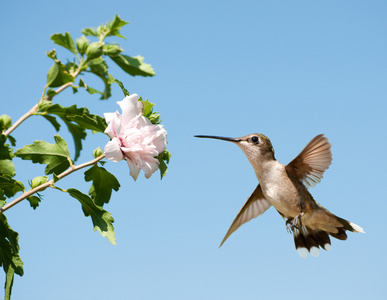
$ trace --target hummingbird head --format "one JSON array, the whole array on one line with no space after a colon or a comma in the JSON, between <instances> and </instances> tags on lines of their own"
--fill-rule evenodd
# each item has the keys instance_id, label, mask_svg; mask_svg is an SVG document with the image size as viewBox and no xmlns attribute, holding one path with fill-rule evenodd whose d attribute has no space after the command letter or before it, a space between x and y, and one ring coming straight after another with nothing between
<instances>
[{"instance_id":1,"label":"hummingbird head","mask_svg":"<svg viewBox=\"0 0 387 300\"><path fill-rule=\"evenodd\" d=\"M218 139L232 142L241 148L244 153L252 165L254 166L268 160L274 160L274 150L270 141L265 135L257 133L238 138L233 138L217 136L198 135L194 137L203 138L207 138Z\"/></svg>"}]
</instances>

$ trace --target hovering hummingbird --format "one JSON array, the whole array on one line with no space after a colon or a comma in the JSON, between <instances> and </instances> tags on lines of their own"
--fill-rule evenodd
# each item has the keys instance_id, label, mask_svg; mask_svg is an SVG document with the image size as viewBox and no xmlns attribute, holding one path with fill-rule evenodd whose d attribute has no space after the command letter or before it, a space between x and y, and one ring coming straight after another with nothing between
<instances>
[{"instance_id":1,"label":"hovering hummingbird","mask_svg":"<svg viewBox=\"0 0 387 300\"><path fill-rule=\"evenodd\" d=\"M264 134L251 134L240 138L233 138L216 136L198 135L194 137L218 139L232 142L241 148L253 167L259 182L257 187L240 210L220 245L221 247L229 236L243 224L261 215L268 209L273 206L286 221L286 228L293 233L295 246L298 253L302 258L306 258L308 252L316 258L319 254L319 247L327 250L331 250L330 236L342 240L347 240L346 230L354 232L364 232L361 227L334 215L314 200L308 189L321 181L324 172L330 165L332 160L331 145L323 135L318 135L303 149L299 155L286 166L280 163L275 159L273 147L269 139Z\"/></svg>"}]
</instances>

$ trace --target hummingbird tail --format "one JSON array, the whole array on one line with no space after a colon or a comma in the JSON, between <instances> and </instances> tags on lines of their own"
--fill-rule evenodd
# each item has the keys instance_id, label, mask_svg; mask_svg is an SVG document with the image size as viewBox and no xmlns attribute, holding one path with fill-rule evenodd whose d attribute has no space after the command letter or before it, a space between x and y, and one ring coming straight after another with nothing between
<instances>
[{"instance_id":1,"label":"hummingbird tail","mask_svg":"<svg viewBox=\"0 0 387 300\"><path fill-rule=\"evenodd\" d=\"M347 236L346 231L356 232L360 232L364 233L364 229L359 226L346 220L329 213L329 221L324 224L318 224L318 227L311 229L313 228L299 224L293 231L295 246L298 253L302 258L306 258L308 251L312 256L317 257L319 254L319 246L328 252L331 248L331 244L329 235L340 240L346 240Z\"/></svg>"},{"instance_id":2,"label":"hummingbird tail","mask_svg":"<svg viewBox=\"0 0 387 300\"><path fill-rule=\"evenodd\" d=\"M331 248L331 244L329 236L327 232L322 230L313 230L305 226L301 226L300 225L301 229L295 228L293 229L294 241L296 249L298 253L301 257L305 259L307 257L308 251L312 256L317 257L319 254L319 246L328 252Z\"/></svg>"}]
</instances>

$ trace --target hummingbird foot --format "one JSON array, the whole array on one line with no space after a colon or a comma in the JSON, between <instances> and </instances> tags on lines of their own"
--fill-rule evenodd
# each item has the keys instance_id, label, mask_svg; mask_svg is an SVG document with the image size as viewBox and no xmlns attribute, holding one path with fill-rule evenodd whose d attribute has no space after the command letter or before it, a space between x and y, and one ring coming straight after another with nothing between
<instances>
[{"instance_id":1,"label":"hummingbird foot","mask_svg":"<svg viewBox=\"0 0 387 300\"><path fill-rule=\"evenodd\" d=\"M304 214L304 212L302 212L294 218L292 219L288 219L286 222L286 229L287 229L289 233L293 233L295 229L299 230L298 224L302 226L301 222L301 218Z\"/></svg>"}]
</instances>

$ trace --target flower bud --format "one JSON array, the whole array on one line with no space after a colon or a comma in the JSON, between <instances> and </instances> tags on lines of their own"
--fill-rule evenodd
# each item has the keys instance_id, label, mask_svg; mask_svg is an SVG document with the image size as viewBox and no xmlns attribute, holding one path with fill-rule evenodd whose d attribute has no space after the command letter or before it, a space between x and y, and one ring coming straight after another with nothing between
<instances>
[{"instance_id":1,"label":"flower bud","mask_svg":"<svg viewBox=\"0 0 387 300\"><path fill-rule=\"evenodd\" d=\"M7 128L11 127L12 123L11 119L8 115L4 114L0 116L0 125L3 129L7 129Z\"/></svg>"},{"instance_id":2,"label":"flower bud","mask_svg":"<svg viewBox=\"0 0 387 300\"><path fill-rule=\"evenodd\" d=\"M119 55L123 50L118 44L108 44L103 47L103 54L108 55L112 57Z\"/></svg>"},{"instance_id":3,"label":"flower bud","mask_svg":"<svg viewBox=\"0 0 387 300\"><path fill-rule=\"evenodd\" d=\"M79 52L81 55L85 54L89 44L89 41L85 36L81 36L83 37L77 39L76 42L77 48Z\"/></svg>"},{"instance_id":4,"label":"flower bud","mask_svg":"<svg viewBox=\"0 0 387 300\"><path fill-rule=\"evenodd\" d=\"M93 151L93 156L96 158L102 155L103 153L103 152L99 146L98 148Z\"/></svg>"},{"instance_id":5,"label":"flower bud","mask_svg":"<svg viewBox=\"0 0 387 300\"><path fill-rule=\"evenodd\" d=\"M94 42L87 46L86 54L89 59L94 59L100 57L103 53L103 47L104 43L102 42Z\"/></svg>"},{"instance_id":6,"label":"flower bud","mask_svg":"<svg viewBox=\"0 0 387 300\"><path fill-rule=\"evenodd\" d=\"M30 183L32 189L33 189L45 183L49 180L47 176L39 176L32 179L31 184Z\"/></svg>"}]
</instances>

